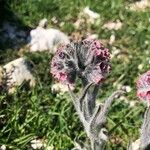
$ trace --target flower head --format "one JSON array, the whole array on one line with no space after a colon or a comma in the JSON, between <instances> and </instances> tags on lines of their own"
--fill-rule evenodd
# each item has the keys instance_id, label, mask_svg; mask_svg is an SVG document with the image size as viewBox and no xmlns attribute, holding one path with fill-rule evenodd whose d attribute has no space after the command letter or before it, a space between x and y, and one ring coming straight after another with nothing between
<instances>
[{"instance_id":1,"label":"flower head","mask_svg":"<svg viewBox=\"0 0 150 150\"><path fill-rule=\"evenodd\" d=\"M96 40L92 40L86 39L84 40L79 42L67 44L60 47L59 48L56 53L52 60L51 65L51 72L54 78L55 78L59 81L66 84L74 84L76 80L76 78L80 78L83 80L81 81L92 82L98 84L103 80L104 80L106 76L109 72L110 71L110 67L109 63L110 55L109 50L103 46L103 44Z\"/></svg>"},{"instance_id":2,"label":"flower head","mask_svg":"<svg viewBox=\"0 0 150 150\"><path fill-rule=\"evenodd\" d=\"M139 78L137 82L137 95L140 99L145 100L149 100L150 102L150 70L148 71L139 77Z\"/></svg>"}]
</instances>

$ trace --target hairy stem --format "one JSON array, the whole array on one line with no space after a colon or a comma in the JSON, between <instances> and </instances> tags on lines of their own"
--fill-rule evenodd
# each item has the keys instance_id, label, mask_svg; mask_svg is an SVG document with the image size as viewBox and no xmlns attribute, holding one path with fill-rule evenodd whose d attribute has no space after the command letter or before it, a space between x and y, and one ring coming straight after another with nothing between
<instances>
[{"instance_id":1,"label":"hairy stem","mask_svg":"<svg viewBox=\"0 0 150 150\"><path fill-rule=\"evenodd\" d=\"M107 99L103 105L101 105L95 106L96 96L97 95L99 86L95 85L94 84L94 88L90 89L92 83L90 83L86 85L83 90L79 97L77 97L71 90L69 86L69 91L73 101L74 106L81 121L84 127L86 133L90 140L90 146L89 144L90 150L103 150L108 139L108 133L104 126L105 125L109 109L114 99L124 93L124 91L120 90L119 90L115 92ZM87 116L90 111L90 114L87 118ZM90 104L90 108L89 106Z\"/></svg>"},{"instance_id":2,"label":"hairy stem","mask_svg":"<svg viewBox=\"0 0 150 150\"><path fill-rule=\"evenodd\" d=\"M149 150L150 148L150 106L149 106L146 111L144 115L144 120L141 130L141 135L140 142L141 142L140 146L140 150Z\"/></svg>"}]
</instances>

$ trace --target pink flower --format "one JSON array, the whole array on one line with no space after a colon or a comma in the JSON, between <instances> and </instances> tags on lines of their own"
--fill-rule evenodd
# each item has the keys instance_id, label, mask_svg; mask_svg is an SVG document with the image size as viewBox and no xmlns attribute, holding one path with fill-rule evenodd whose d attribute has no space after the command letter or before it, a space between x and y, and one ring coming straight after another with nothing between
<instances>
[{"instance_id":1,"label":"pink flower","mask_svg":"<svg viewBox=\"0 0 150 150\"><path fill-rule=\"evenodd\" d=\"M148 71L142 75L141 75L137 81L137 95L140 99L145 100L146 100L150 101L150 70Z\"/></svg>"},{"instance_id":2,"label":"pink flower","mask_svg":"<svg viewBox=\"0 0 150 150\"><path fill-rule=\"evenodd\" d=\"M80 78L85 83L93 82L96 84L98 84L103 81L110 70L109 60L110 58L110 54L108 49L104 47L102 43L101 43L97 40L90 39L86 39L82 41L61 46L57 51L51 62L51 72L54 78L55 78L59 81L66 84L74 84L77 78Z\"/></svg>"}]
</instances>

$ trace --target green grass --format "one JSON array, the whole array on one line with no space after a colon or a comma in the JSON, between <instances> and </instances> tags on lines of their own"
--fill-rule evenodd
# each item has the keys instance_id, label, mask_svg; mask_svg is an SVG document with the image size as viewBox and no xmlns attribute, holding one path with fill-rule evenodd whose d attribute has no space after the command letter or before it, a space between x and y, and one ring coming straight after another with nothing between
<instances>
[{"instance_id":1,"label":"green grass","mask_svg":"<svg viewBox=\"0 0 150 150\"><path fill-rule=\"evenodd\" d=\"M78 13L86 6L89 5L91 9L99 13L101 18L100 25L91 27L95 33L98 33L100 39L104 39L108 40L110 36L113 32L101 28L104 23L110 20L120 19L123 23L123 27L121 30L115 31L116 41L113 45L122 51L126 51L127 55L122 55L121 58L115 57L111 60L112 70L108 78L102 87L98 99L104 99L117 89L112 85L122 76L118 83L131 86L132 90L130 93L126 94L128 101L133 100L138 102L139 100L136 96L135 82L139 74L144 72L149 69L150 63L150 51L149 53L150 46L149 42L150 38L150 13L148 10L144 12L132 12L124 8L132 1L115 0L99 1L85 0L81 1L77 0L68 0L64 1L58 0L27 0L17 1L8 1L11 10L21 21L25 25L36 27L40 19L44 18L48 18L50 27L59 28L60 22L66 22L60 29L66 33L69 34L74 31L73 22L78 17ZM84 142L86 136L76 114L68 94L61 95L52 94L51 90L51 86L54 82L50 74L50 68L49 63L52 56L45 52L43 53L23 53L27 58L33 62L34 66L34 76L36 77L37 83L36 87L31 89L27 88L25 83L20 86L14 94L10 95L4 92L0 92L0 145L5 144L9 149L16 150L26 150L30 149L30 141L36 137L47 140L47 145L53 145L56 150L70 150L73 146L74 141L79 140ZM134 107L130 108L128 104L124 103L118 99L111 107L107 125L107 129L112 129L118 122L123 121L112 133L107 149L122 150L126 149L129 139L136 140L139 135L139 131L142 121L145 108L140 102ZM18 51L11 49L5 49L5 48L0 51L0 60L1 66L14 59L19 57ZM58 19L58 23L54 24L50 19L54 16ZM139 64L145 64L142 70L137 69ZM112 46L109 46L111 52L113 52Z\"/></svg>"}]
</instances>

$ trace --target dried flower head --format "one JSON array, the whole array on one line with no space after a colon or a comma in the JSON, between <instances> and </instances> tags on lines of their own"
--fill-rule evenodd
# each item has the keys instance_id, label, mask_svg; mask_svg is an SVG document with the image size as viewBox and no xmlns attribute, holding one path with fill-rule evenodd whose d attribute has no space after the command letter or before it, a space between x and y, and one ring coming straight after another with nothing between
<instances>
[{"instance_id":1,"label":"dried flower head","mask_svg":"<svg viewBox=\"0 0 150 150\"><path fill-rule=\"evenodd\" d=\"M139 78L137 82L137 87L138 91L137 89L137 95L140 99L145 100L150 100L150 70L148 71L139 77Z\"/></svg>"},{"instance_id":2,"label":"dried flower head","mask_svg":"<svg viewBox=\"0 0 150 150\"><path fill-rule=\"evenodd\" d=\"M79 42L67 44L67 45L60 46L56 53L52 60L51 65L51 72L54 78L55 78L59 81L66 84L74 84L77 78L81 78L81 80L87 83L92 82L96 84L99 84L106 76L109 72L110 71L110 67L109 63L110 55L109 50L103 46L103 44L96 40L92 40L86 39L84 40Z\"/></svg>"}]
</instances>

